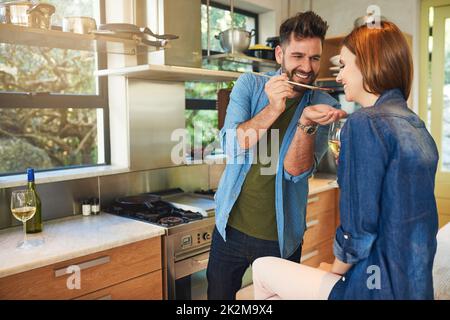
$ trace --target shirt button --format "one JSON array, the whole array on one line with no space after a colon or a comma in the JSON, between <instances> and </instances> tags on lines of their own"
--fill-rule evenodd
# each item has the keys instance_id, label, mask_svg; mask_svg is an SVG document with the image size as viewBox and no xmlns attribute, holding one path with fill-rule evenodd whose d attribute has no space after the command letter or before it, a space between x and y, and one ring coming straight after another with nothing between
<instances>
[{"instance_id":1,"label":"shirt button","mask_svg":"<svg viewBox=\"0 0 450 320\"><path fill-rule=\"evenodd\" d=\"M346 280L346 278L344 277L342 277L342 281L345 282Z\"/></svg>"},{"instance_id":2,"label":"shirt button","mask_svg":"<svg viewBox=\"0 0 450 320\"><path fill-rule=\"evenodd\" d=\"M346 234L344 234L344 239L347 240L349 239L349 236Z\"/></svg>"}]
</instances>

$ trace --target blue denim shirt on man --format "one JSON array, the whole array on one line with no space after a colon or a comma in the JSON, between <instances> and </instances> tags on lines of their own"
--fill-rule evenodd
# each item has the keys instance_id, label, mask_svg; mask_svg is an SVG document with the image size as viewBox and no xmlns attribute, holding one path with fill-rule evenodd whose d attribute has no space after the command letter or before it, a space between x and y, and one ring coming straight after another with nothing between
<instances>
[{"instance_id":1,"label":"blue denim shirt on man","mask_svg":"<svg viewBox=\"0 0 450 320\"><path fill-rule=\"evenodd\" d=\"M334 254L340 261L354 265L335 286L330 295L329 299L433 299L432 267L436 248L436 236L438 228L438 217L434 194L435 178L438 160L438 152L434 141L428 132L423 122L408 107L401 91L397 89L385 91L373 107L363 108L352 114L347 120L341 132L341 149L338 168L338 182L341 190L340 207L340 225L337 230L334 246Z\"/></svg>"},{"instance_id":2,"label":"blue denim shirt on man","mask_svg":"<svg viewBox=\"0 0 450 320\"><path fill-rule=\"evenodd\" d=\"M240 193L241 188L253 162L256 150L252 148L245 150L240 148L235 131L239 125L251 119L268 105L269 101L264 89L266 83L268 79L263 77L247 73L239 77L231 94L224 125L220 133L222 147L227 156L227 164L215 196L216 208L216 226L221 236L226 242L226 228L229 215ZM315 164L312 169L295 177L284 170L284 159L297 129L296 125L305 106L319 104L325 104L340 108L338 102L330 96L322 92L307 90L302 98L290 123L280 147L279 157L276 163L275 202L277 226L281 257L285 258L290 256L301 244L306 225L305 220L305 214L308 192L308 178L327 149L327 142L328 126L320 127L317 133L315 145ZM280 68L276 73L272 72L266 74L273 75L282 73Z\"/></svg>"}]
</instances>

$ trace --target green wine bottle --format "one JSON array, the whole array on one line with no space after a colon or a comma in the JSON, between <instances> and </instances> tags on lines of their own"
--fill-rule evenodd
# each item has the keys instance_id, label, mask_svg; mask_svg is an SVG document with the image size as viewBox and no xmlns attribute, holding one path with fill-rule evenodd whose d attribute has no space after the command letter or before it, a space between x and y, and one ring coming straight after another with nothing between
<instances>
[{"instance_id":1,"label":"green wine bottle","mask_svg":"<svg viewBox=\"0 0 450 320\"><path fill-rule=\"evenodd\" d=\"M42 232L42 220L41 205L41 201L38 194L36 190L34 173L34 169L32 168L28 168L27 171L28 181L27 185L29 190L31 190L34 192L36 199L36 211L34 216L26 222L26 232L29 233L37 233Z\"/></svg>"}]
</instances>

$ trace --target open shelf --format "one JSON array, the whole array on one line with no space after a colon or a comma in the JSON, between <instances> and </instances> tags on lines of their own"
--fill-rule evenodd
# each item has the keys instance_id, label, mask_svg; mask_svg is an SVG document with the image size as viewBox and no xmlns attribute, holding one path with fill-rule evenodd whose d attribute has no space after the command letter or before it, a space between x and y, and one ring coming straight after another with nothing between
<instances>
[{"instance_id":1,"label":"open shelf","mask_svg":"<svg viewBox=\"0 0 450 320\"><path fill-rule=\"evenodd\" d=\"M138 37L127 39L120 38L109 35L93 34L79 34L57 30L48 30L21 26L10 24L0 24L0 42L5 43L34 46L87 51L107 53L114 53L132 55L153 51L157 51L166 48L167 46L155 46L144 44L145 41Z\"/></svg>"},{"instance_id":2,"label":"open shelf","mask_svg":"<svg viewBox=\"0 0 450 320\"><path fill-rule=\"evenodd\" d=\"M214 82L226 82L236 80L242 73L238 72L220 71L196 68L195 68L161 65L149 65L151 64L114 69L100 70L96 72L96 76L125 76L130 78L150 80L171 81L191 81Z\"/></svg>"}]
</instances>

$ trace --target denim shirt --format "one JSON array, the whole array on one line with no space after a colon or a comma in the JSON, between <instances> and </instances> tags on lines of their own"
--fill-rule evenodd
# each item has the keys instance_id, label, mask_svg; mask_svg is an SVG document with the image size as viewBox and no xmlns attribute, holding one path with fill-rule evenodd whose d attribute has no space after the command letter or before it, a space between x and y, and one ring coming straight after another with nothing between
<instances>
[{"instance_id":1,"label":"denim shirt","mask_svg":"<svg viewBox=\"0 0 450 320\"><path fill-rule=\"evenodd\" d=\"M247 73L240 76L235 85L230 96L230 102L228 106L224 126L219 133L222 147L227 156L227 165L219 183L218 189L215 196L216 208L216 226L221 236L226 242L226 228L229 215L239 195L246 176L250 169L254 159L255 148L241 149L237 139L236 130L239 125L253 118L270 103L264 89L265 85L268 79L263 77ZM276 164L275 195L275 203L278 237L281 257L288 257L300 246L305 229L305 214L308 192L308 178L327 149L327 142L328 126L319 127L316 136L315 145L314 166L308 171L296 176L290 175L284 168L284 159L296 131L296 125L305 106L319 104L326 104L340 108L338 102L327 94L316 91L307 90L303 96L288 127L280 147L279 158ZM281 69L275 73L271 71L270 75L281 74Z\"/></svg>"},{"instance_id":2,"label":"denim shirt","mask_svg":"<svg viewBox=\"0 0 450 320\"><path fill-rule=\"evenodd\" d=\"M358 110L349 117L341 132L341 149L338 168L338 183L341 191L340 204L340 225L337 230L334 245L334 254L339 260L354 265L334 287L330 295L329 299L433 299L432 267L436 248L436 236L438 228L438 218L434 190L438 158L438 152L434 141L421 120L408 107L401 91L396 88L383 93L374 106Z\"/></svg>"}]
</instances>

